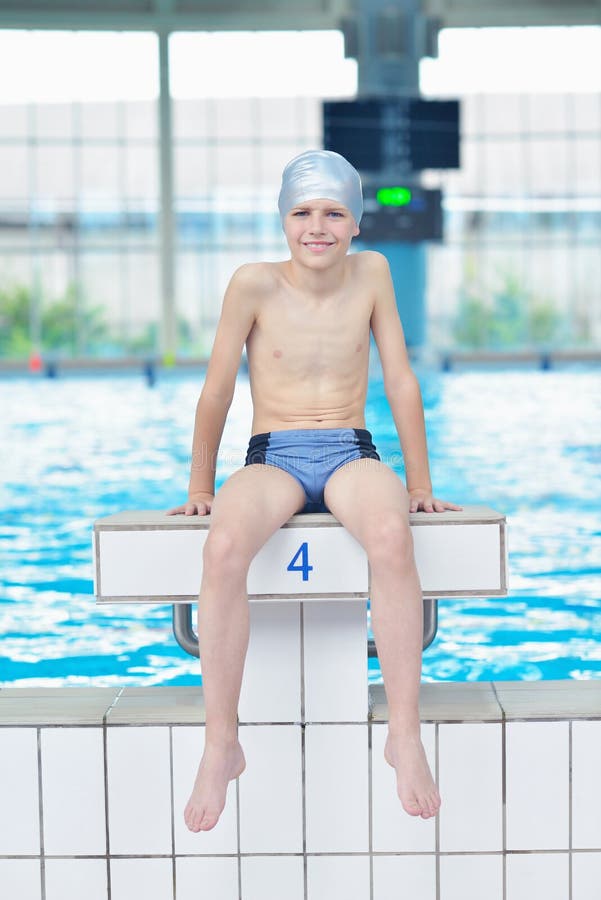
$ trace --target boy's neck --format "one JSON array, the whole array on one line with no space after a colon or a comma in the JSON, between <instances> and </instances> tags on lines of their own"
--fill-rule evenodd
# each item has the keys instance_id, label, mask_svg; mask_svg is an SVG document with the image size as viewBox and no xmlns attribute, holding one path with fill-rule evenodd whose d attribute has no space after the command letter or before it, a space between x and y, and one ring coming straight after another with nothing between
<instances>
[{"instance_id":1,"label":"boy's neck","mask_svg":"<svg viewBox=\"0 0 601 900\"><path fill-rule=\"evenodd\" d=\"M327 269L315 270L304 266L293 259L287 260L287 271L288 279L295 288L303 293L317 298L331 295L339 291L342 286L345 276L345 257L340 263Z\"/></svg>"}]
</instances>

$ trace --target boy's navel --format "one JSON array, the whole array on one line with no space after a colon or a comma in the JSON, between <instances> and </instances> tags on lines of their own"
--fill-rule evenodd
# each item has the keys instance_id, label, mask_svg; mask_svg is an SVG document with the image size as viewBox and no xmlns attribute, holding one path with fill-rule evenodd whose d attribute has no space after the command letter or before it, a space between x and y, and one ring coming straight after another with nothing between
<instances>
[{"instance_id":1,"label":"boy's navel","mask_svg":"<svg viewBox=\"0 0 601 900\"><path fill-rule=\"evenodd\" d=\"M281 358L282 356L282 351L277 349L273 351L273 356L276 358Z\"/></svg>"},{"instance_id":2,"label":"boy's navel","mask_svg":"<svg viewBox=\"0 0 601 900\"><path fill-rule=\"evenodd\" d=\"M362 344L360 343L356 346L355 351L356 352L360 352L362 348Z\"/></svg>"}]
</instances>

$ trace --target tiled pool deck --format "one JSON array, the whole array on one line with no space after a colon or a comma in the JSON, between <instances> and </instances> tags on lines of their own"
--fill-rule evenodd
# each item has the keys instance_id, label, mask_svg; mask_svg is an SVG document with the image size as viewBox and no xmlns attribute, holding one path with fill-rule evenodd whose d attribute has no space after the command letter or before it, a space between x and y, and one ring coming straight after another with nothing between
<instances>
[{"instance_id":1,"label":"tiled pool deck","mask_svg":"<svg viewBox=\"0 0 601 900\"><path fill-rule=\"evenodd\" d=\"M601 682L567 682L423 684L421 703L424 742L444 800L437 820L412 819L403 812L396 795L394 772L383 760L387 713L383 687L370 687L370 719L356 722L240 723L240 734L248 769L229 788L225 811L214 831L192 835L181 818L204 743L204 711L201 688L0 689L0 896L5 900L244 900L552 900L598 900L601 896Z\"/></svg>"}]
</instances>

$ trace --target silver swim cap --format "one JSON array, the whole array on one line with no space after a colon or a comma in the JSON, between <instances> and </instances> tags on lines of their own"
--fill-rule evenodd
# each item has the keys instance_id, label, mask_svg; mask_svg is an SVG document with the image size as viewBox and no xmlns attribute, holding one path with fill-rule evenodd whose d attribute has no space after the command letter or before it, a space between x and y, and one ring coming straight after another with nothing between
<instances>
[{"instance_id":1,"label":"silver swim cap","mask_svg":"<svg viewBox=\"0 0 601 900\"><path fill-rule=\"evenodd\" d=\"M287 213L296 206L310 199L333 199L349 209L358 225L363 211L362 190L360 176L353 166L342 156L334 151L320 150L309 150L292 159L285 167L282 176L282 183L278 203L282 224Z\"/></svg>"}]
</instances>

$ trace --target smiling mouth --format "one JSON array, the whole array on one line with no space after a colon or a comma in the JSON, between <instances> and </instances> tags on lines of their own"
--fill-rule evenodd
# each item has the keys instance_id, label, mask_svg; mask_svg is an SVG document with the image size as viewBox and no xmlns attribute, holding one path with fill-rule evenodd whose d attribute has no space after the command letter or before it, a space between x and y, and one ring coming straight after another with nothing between
<instances>
[{"instance_id":1,"label":"smiling mouth","mask_svg":"<svg viewBox=\"0 0 601 900\"><path fill-rule=\"evenodd\" d=\"M328 247L333 245L333 241L332 243L324 242L304 242L303 245L308 247L323 248Z\"/></svg>"}]
</instances>

